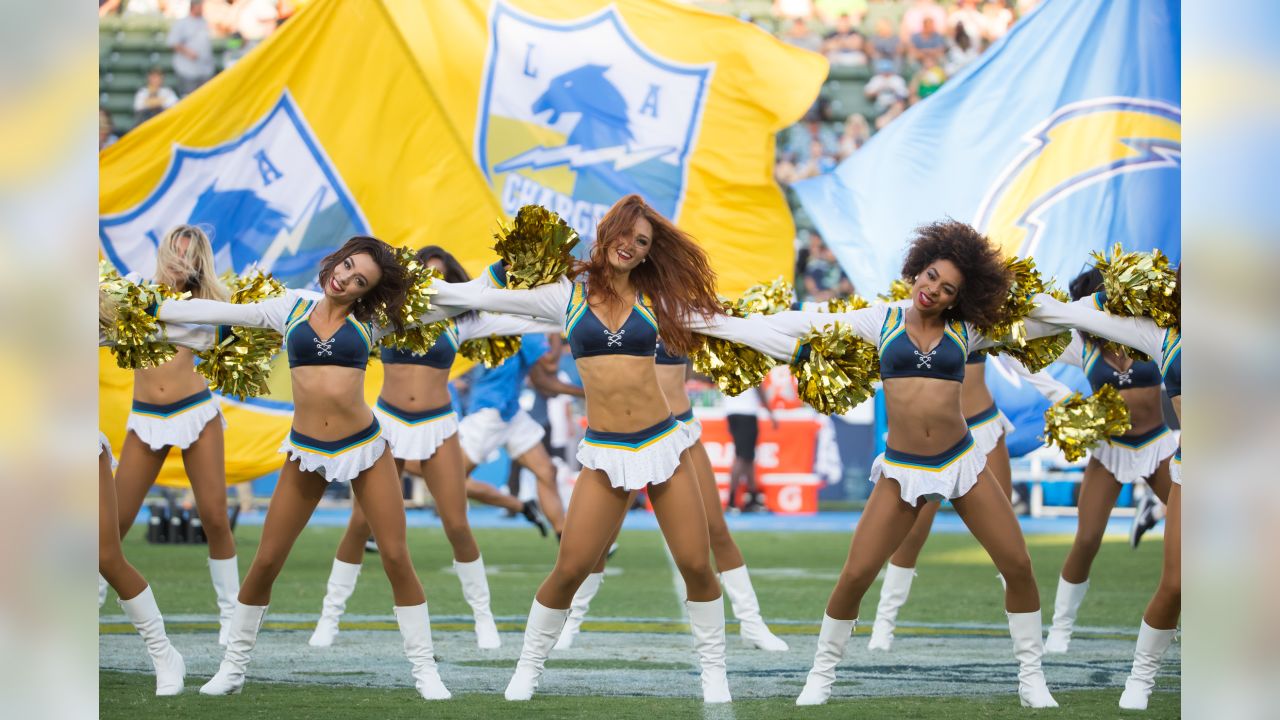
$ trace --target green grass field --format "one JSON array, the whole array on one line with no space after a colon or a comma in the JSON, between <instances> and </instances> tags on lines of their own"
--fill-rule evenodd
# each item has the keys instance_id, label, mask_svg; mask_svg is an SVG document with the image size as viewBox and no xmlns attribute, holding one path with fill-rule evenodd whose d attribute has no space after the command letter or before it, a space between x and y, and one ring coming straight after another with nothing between
<instances>
[{"instance_id":1,"label":"green grass field","mask_svg":"<svg viewBox=\"0 0 1280 720\"><path fill-rule=\"evenodd\" d=\"M290 682L270 682L269 664L312 665L304 644L319 607L340 528L310 528L304 532L274 590L271 609L243 696L205 699L195 692L216 665L216 612L202 547L147 545L139 532L126 539L126 553L152 584L176 645L190 659L186 694L162 700L151 696L152 677L135 671L149 667L132 627L109 621L123 619L113 598L103 608L100 700L102 717L137 718L195 713L202 717L313 717L340 704L347 718L397 717L430 712L433 717L652 717L847 717L852 714L914 718L1001 717L1026 714L1017 704L1015 674L995 571L982 549L967 535L937 534L925 546L910 600L900 614L899 642L893 654L870 656L865 649L866 628L860 627L850 646L831 705L799 710L792 703L807 668L825 601L848 549L848 533L737 533L766 618L793 649L781 655L744 651L732 636L728 669L737 700L730 709L704 708L697 700L696 670L661 535L648 531L627 531L584 629L588 649L550 658L543 691L528 705L510 706L501 699L501 684L519 651L519 634L534 591L554 560L556 545L525 528L476 530L489 572L493 610L505 635L500 655L481 656L472 646L469 617L441 529L411 529L411 549L431 607L443 675L456 692L453 702L424 707L411 689L391 613L391 592L374 555L368 557L339 639L355 659L375 657L388 665L330 671L317 659L313 680L295 668ZM1162 547L1154 537L1132 552L1122 539L1107 540L1096 563L1071 653L1044 661L1051 688L1072 717L1113 717L1140 615L1158 579ZM1071 541L1069 536L1029 536L1048 625L1059 569ZM1178 717L1179 663L1171 657L1146 717ZM251 560L261 528L245 526L237 530L242 574ZM869 626L879 589L877 582L863 602L862 615ZM647 674L673 685L653 694L640 686ZM455 678L488 673L477 688L455 687ZM912 697L913 680L929 678L923 697ZM292 654L274 661L271 648L284 644ZM345 673L353 676L332 687L325 680ZM660 644L668 654L645 652Z\"/></svg>"}]
</instances>

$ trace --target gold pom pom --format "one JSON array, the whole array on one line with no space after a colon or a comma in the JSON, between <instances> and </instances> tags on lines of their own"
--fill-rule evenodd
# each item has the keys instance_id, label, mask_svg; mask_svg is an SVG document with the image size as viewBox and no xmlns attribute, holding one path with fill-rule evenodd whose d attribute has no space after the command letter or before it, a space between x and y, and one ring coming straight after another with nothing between
<instances>
[{"instance_id":1,"label":"gold pom pom","mask_svg":"<svg viewBox=\"0 0 1280 720\"><path fill-rule=\"evenodd\" d=\"M888 294L879 294L878 298L885 302L894 302L908 299L911 295L911 291L912 285L906 279L896 279L892 281Z\"/></svg>"},{"instance_id":2,"label":"gold pom pom","mask_svg":"<svg viewBox=\"0 0 1280 720\"><path fill-rule=\"evenodd\" d=\"M507 285L513 289L526 289L556 281L572 268L574 261L571 251L579 241L578 233L555 213L541 206L530 204L520 208L510 226L500 225L494 236L496 243L493 248L507 267Z\"/></svg>"},{"instance_id":3,"label":"gold pom pom","mask_svg":"<svg viewBox=\"0 0 1280 720\"><path fill-rule=\"evenodd\" d=\"M1118 242L1113 248L1110 260L1098 251L1092 254L1097 269L1102 273L1106 299L1105 306L1107 311L1118 315L1150 317L1158 326L1165 328L1180 326L1180 307L1178 295L1176 270L1170 266L1168 258L1157 249L1150 252L1124 252Z\"/></svg>"},{"instance_id":4,"label":"gold pom pom","mask_svg":"<svg viewBox=\"0 0 1280 720\"><path fill-rule=\"evenodd\" d=\"M435 280L442 277L438 271L417 260L417 249L402 247L396 249L396 257L408 275L410 287L400 313L400 322L406 329L386 334L380 342L383 346L396 348L420 355L427 354L447 326L446 320L425 326L418 320L432 309L431 297L438 292L433 285ZM385 328L392 328L394 324L383 309L379 313L379 324Z\"/></svg>"},{"instance_id":5,"label":"gold pom pom","mask_svg":"<svg viewBox=\"0 0 1280 720\"><path fill-rule=\"evenodd\" d=\"M879 360L876 348L856 335L846 323L836 321L819 329L815 328L799 340L810 348L808 356L792 364L791 369L796 380L799 397L822 414L842 414L875 395L873 383L879 379Z\"/></svg>"},{"instance_id":6,"label":"gold pom pom","mask_svg":"<svg viewBox=\"0 0 1280 720\"><path fill-rule=\"evenodd\" d=\"M459 346L459 353L466 358L483 363L486 368L493 368L499 366L506 360L520 352L523 339L519 336L491 336L483 338L477 338L465 341Z\"/></svg>"},{"instance_id":7,"label":"gold pom pom","mask_svg":"<svg viewBox=\"0 0 1280 720\"><path fill-rule=\"evenodd\" d=\"M735 304L735 315L739 317L746 317L752 314L772 314L790 309L794 296L794 287L781 276L769 283L758 283L747 289Z\"/></svg>"},{"instance_id":8,"label":"gold pom pom","mask_svg":"<svg viewBox=\"0 0 1280 720\"><path fill-rule=\"evenodd\" d=\"M842 313L870 307L871 303L857 294L845 297L834 297L827 301L825 312L830 313Z\"/></svg>"},{"instance_id":9,"label":"gold pom pom","mask_svg":"<svg viewBox=\"0 0 1280 720\"><path fill-rule=\"evenodd\" d=\"M161 326L151 310L164 300L189 298L189 293L179 293L166 286L150 282L135 283L123 277L104 260L99 266L100 325L120 368L133 370L158 366L174 358L178 350L173 344L163 341Z\"/></svg>"},{"instance_id":10,"label":"gold pom pom","mask_svg":"<svg viewBox=\"0 0 1280 720\"><path fill-rule=\"evenodd\" d=\"M1123 434L1131 428L1129 411L1120 394L1113 386L1107 385L1087 398L1076 392L1064 401L1053 405L1045 411L1045 432L1048 442L1059 447L1069 461L1073 462L1083 457L1091 447L1107 440L1110 436Z\"/></svg>"},{"instance_id":11,"label":"gold pom pom","mask_svg":"<svg viewBox=\"0 0 1280 720\"><path fill-rule=\"evenodd\" d=\"M212 389L226 395L240 398L257 397L267 393L272 360L282 346L282 336L272 329L237 326L219 328L218 341L214 346L197 354L201 360L196 369L208 382ZM249 304L284 295L286 287L270 274L255 268L241 276L224 275L224 281L232 292L230 301L235 304Z\"/></svg>"},{"instance_id":12,"label":"gold pom pom","mask_svg":"<svg viewBox=\"0 0 1280 720\"><path fill-rule=\"evenodd\" d=\"M747 346L708 336L701 336L702 342L690 352L689 356L696 371L712 379L724 394L732 397L761 384L776 364L772 358ZM740 298L732 301L721 297L721 305L727 315L744 318L754 314L772 314L786 310L790 307L794 293L792 285L779 277L770 283L759 283L748 288Z\"/></svg>"}]
</instances>

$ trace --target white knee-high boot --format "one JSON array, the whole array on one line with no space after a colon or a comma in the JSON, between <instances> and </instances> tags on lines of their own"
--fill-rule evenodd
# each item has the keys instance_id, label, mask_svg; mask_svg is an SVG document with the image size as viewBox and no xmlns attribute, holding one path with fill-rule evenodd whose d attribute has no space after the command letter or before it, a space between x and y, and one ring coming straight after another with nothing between
<instances>
[{"instance_id":1,"label":"white knee-high boot","mask_svg":"<svg viewBox=\"0 0 1280 720\"><path fill-rule=\"evenodd\" d=\"M425 602L419 605L398 607L393 608L402 636L405 655L411 664L415 687L423 698L429 700L446 700L451 698L451 694L440 678L434 656L428 606Z\"/></svg>"},{"instance_id":2,"label":"white knee-high boot","mask_svg":"<svg viewBox=\"0 0 1280 720\"><path fill-rule=\"evenodd\" d=\"M704 703L727 703L732 701L727 679L725 621L723 597L712 601L686 601L690 624L701 669L701 681Z\"/></svg>"},{"instance_id":3,"label":"white knee-high boot","mask_svg":"<svg viewBox=\"0 0 1280 720\"><path fill-rule=\"evenodd\" d=\"M1077 584L1071 583L1060 577L1055 600L1053 621L1044 644L1045 653L1063 653L1067 652L1078 611L1089 587L1089 581Z\"/></svg>"},{"instance_id":4,"label":"white knee-high boot","mask_svg":"<svg viewBox=\"0 0 1280 720\"><path fill-rule=\"evenodd\" d=\"M523 645L516 669L505 691L505 698L509 701L525 701L530 699L538 686L545 662L559 635L568 617L569 609L553 609L542 606L535 597L530 611L526 626Z\"/></svg>"},{"instance_id":5,"label":"white knee-high boot","mask_svg":"<svg viewBox=\"0 0 1280 720\"><path fill-rule=\"evenodd\" d=\"M868 650L890 650L894 640L897 614L908 598L915 572L915 568L903 568L888 562L886 567L876 614L868 644Z\"/></svg>"},{"instance_id":6,"label":"white knee-high boot","mask_svg":"<svg viewBox=\"0 0 1280 720\"><path fill-rule=\"evenodd\" d=\"M156 672L156 695L161 696L177 695L184 689L185 666L184 659L173 646L167 636L162 617L149 584L139 595L129 600L118 600L120 606L142 637Z\"/></svg>"},{"instance_id":7,"label":"white knee-high boot","mask_svg":"<svg viewBox=\"0 0 1280 720\"><path fill-rule=\"evenodd\" d=\"M1152 628L1144 620L1141 624L1135 650L1131 673L1125 684L1125 688L1119 701L1119 707L1124 709L1147 710L1149 697L1155 685L1155 677L1162 657L1175 637L1176 629L1163 630Z\"/></svg>"},{"instance_id":8,"label":"white knee-high boot","mask_svg":"<svg viewBox=\"0 0 1280 720\"><path fill-rule=\"evenodd\" d=\"M562 650L571 648L584 620L592 601L603 583L604 573L590 573L575 593L572 600L567 621L555 646L555 650Z\"/></svg>"},{"instance_id":9,"label":"white knee-high boot","mask_svg":"<svg viewBox=\"0 0 1280 720\"><path fill-rule=\"evenodd\" d=\"M1059 707L1049 691L1041 666L1041 658L1043 654L1042 614L1038 611L1023 613L1007 613L1015 657L1019 664L1019 698L1023 707L1042 708Z\"/></svg>"},{"instance_id":10,"label":"white knee-high boot","mask_svg":"<svg viewBox=\"0 0 1280 720\"><path fill-rule=\"evenodd\" d=\"M773 634L762 619L758 601L747 570L746 565L724 572L720 576L726 594L732 606L733 614L740 624L740 634L744 642L748 645L765 651L784 652L788 649L787 643Z\"/></svg>"},{"instance_id":11,"label":"white knee-high boot","mask_svg":"<svg viewBox=\"0 0 1280 720\"><path fill-rule=\"evenodd\" d=\"M849 620L840 620L832 618L824 613L817 644L813 666L808 674L804 688L796 701L797 706L826 704L836 677L835 668L842 659L848 642L857 624L857 619Z\"/></svg>"},{"instance_id":12,"label":"white knee-high boot","mask_svg":"<svg viewBox=\"0 0 1280 720\"><path fill-rule=\"evenodd\" d=\"M362 565L343 562L335 558L327 584L327 591L322 603L322 612L312 636L309 640L309 645L315 647L330 647L339 631L339 621L345 610L347 601L354 591Z\"/></svg>"},{"instance_id":13,"label":"white knee-high boot","mask_svg":"<svg viewBox=\"0 0 1280 720\"><path fill-rule=\"evenodd\" d=\"M102 608L106 600L108 588L108 583L100 573L98 576L98 607Z\"/></svg>"},{"instance_id":14,"label":"white knee-high boot","mask_svg":"<svg viewBox=\"0 0 1280 720\"><path fill-rule=\"evenodd\" d=\"M208 562L212 583L214 588L219 609L219 621L220 625L218 641L220 645L226 646L231 617L234 611L239 591L238 559L234 556L226 559L217 559L209 558Z\"/></svg>"},{"instance_id":15,"label":"white knee-high boot","mask_svg":"<svg viewBox=\"0 0 1280 720\"><path fill-rule=\"evenodd\" d=\"M454 560L453 565L461 583L464 598L473 611L475 633L477 638L477 644L480 649L496 649L502 645L490 605L490 593L482 556L471 562L463 563Z\"/></svg>"},{"instance_id":16,"label":"white knee-high boot","mask_svg":"<svg viewBox=\"0 0 1280 720\"><path fill-rule=\"evenodd\" d=\"M242 689L251 653L256 643L256 639L267 610L267 606L252 606L237 602L229 627L227 644L223 659L216 674L201 688L200 693L207 695L219 695L238 694Z\"/></svg>"}]
</instances>

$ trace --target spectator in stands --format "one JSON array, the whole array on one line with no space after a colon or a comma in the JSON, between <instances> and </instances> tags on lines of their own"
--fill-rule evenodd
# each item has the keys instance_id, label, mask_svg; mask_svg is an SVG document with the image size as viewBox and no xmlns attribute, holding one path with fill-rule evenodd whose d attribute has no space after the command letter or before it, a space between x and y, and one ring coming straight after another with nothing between
<instances>
[{"instance_id":1,"label":"spectator in stands","mask_svg":"<svg viewBox=\"0 0 1280 720\"><path fill-rule=\"evenodd\" d=\"M854 26L859 26L867 10L867 0L814 0L814 10L819 19L827 26L833 26L837 24L841 16L847 16Z\"/></svg>"},{"instance_id":2,"label":"spectator in stands","mask_svg":"<svg viewBox=\"0 0 1280 720\"><path fill-rule=\"evenodd\" d=\"M806 118L803 122L792 127L788 135L788 140L786 149L792 152L802 164L812 159L811 154L815 141L823 150L823 154L833 154L837 143L837 137L834 130L829 126L816 118Z\"/></svg>"},{"instance_id":3,"label":"spectator in stands","mask_svg":"<svg viewBox=\"0 0 1280 720\"><path fill-rule=\"evenodd\" d=\"M850 156L870 138L871 132L870 125L866 117L858 112L851 115L846 119L842 133L838 140L836 156L837 161L842 161Z\"/></svg>"},{"instance_id":4,"label":"spectator in stands","mask_svg":"<svg viewBox=\"0 0 1280 720\"><path fill-rule=\"evenodd\" d=\"M109 113L105 108L100 107L99 112L99 151L113 144L119 139L114 130L113 122Z\"/></svg>"},{"instance_id":5,"label":"spectator in stands","mask_svg":"<svg viewBox=\"0 0 1280 720\"><path fill-rule=\"evenodd\" d=\"M146 85L138 90L134 99L135 124L140 124L172 106L178 102L178 98L174 91L164 85L165 76L163 70L157 66L148 71Z\"/></svg>"},{"instance_id":6,"label":"spectator in stands","mask_svg":"<svg viewBox=\"0 0 1280 720\"><path fill-rule=\"evenodd\" d=\"M817 237L818 243L816 251L812 251L805 269L804 284L807 301L824 302L836 296L840 287L843 273L832 251L821 240L814 232L812 237Z\"/></svg>"},{"instance_id":7,"label":"spectator in stands","mask_svg":"<svg viewBox=\"0 0 1280 720\"><path fill-rule=\"evenodd\" d=\"M870 42L871 55L877 60L883 59L891 61L894 69L898 69L903 52L904 44L894 31L892 23L886 18L880 18L875 27L875 33Z\"/></svg>"},{"instance_id":8,"label":"spectator in stands","mask_svg":"<svg viewBox=\"0 0 1280 720\"><path fill-rule=\"evenodd\" d=\"M781 38L784 42L800 48L816 52L821 51L822 40L816 33L811 30L807 22L802 18L797 17L791 21Z\"/></svg>"},{"instance_id":9,"label":"spectator in stands","mask_svg":"<svg viewBox=\"0 0 1280 720\"><path fill-rule=\"evenodd\" d=\"M773 0L772 12L775 17L782 19L810 19L813 15L813 4L812 0Z\"/></svg>"},{"instance_id":10,"label":"spectator in stands","mask_svg":"<svg viewBox=\"0 0 1280 720\"><path fill-rule=\"evenodd\" d=\"M947 33L954 37L957 29L962 28L971 40L973 46L979 45L986 21L978 7L978 0L960 0L951 11L947 21Z\"/></svg>"},{"instance_id":11,"label":"spectator in stands","mask_svg":"<svg viewBox=\"0 0 1280 720\"><path fill-rule=\"evenodd\" d=\"M279 10L277 0L238 0L235 5L237 16L237 32L243 38L246 50L252 49L276 29L279 16Z\"/></svg>"},{"instance_id":12,"label":"spectator in stands","mask_svg":"<svg viewBox=\"0 0 1280 720\"><path fill-rule=\"evenodd\" d=\"M987 0L982 10L984 21L984 41L989 44L1003 37L1014 22L1014 15L1008 4L1007 0Z\"/></svg>"},{"instance_id":13,"label":"spectator in stands","mask_svg":"<svg viewBox=\"0 0 1280 720\"><path fill-rule=\"evenodd\" d=\"M868 56L865 50L865 39L859 31L854 28L850 15L842 14L837 19L834 30L826 35L823 45L823 52L827 57L831 64L852 67L864 67L868 65Z\"/></svg>"},{"instance_id":14,"label":"spectator in stands","mask_svg":"<svg viewBox=\"0 0 1280 720\"><path fill-rule=\"evenodd\" d=\"M922 67L913 77L910 89L910 104L914 104L936 92L947 79L947 74L939 64L937 59L932 55L925 55L922 59Z\"/></svg>"},{"instance_id":15,"label":"spectator in stands","mask_svg":"<svg viewBox=\"0 0 1280 720\"><path fill-rule=\"evenodd\" d=\"M203 17L203 0L191 0L189 16L173 22L166 44L174 50L173 67L178 79L178 89L181 96L186 96L212 77L215 71L211 37L208 25Z\"/></svg>"},{"instance_id":16,"label":"spectator in stands","mask_svg":"<svg viewBox=\"0 0 1280 720\"><path fill-rule=\"evenodd\" d=\"M958 24L954 31L953 41L945 59L944 69L948 77L953 76L979 56L981 52L978 47L976 38L968 33L964 24Z\"/></svg>"},{"instance_id":17,"label":"spectator in stands","mask_svg":"<svg viewBox=\"0 0 1280 720\"><path fill-rule=\"evenodd\" d=\"M889 59L878 59L875 66L876 74L869 80L864 89L865 97L874 100L877 113L882 114L890 108L894 103L905 100L909 97L910 93L905 80L895 72L895 64ZM877 130L882 126L877 121Z\"/></svg>"},{"instance_id":18,"label":"spectator in stands","mask_svg":"<svg viewBox=\"0 0 1280 720\"><path fill-rule=\"evenodd\" d=\"M862 27L866 34L871 35L882 20L887 21L895 34L905 12L907 0L868 0L867 9L863 16Z\"/></svg>"},{"instance_id":19,"label":"spectator in stands","mask_svg":"<svg viewBox=\"0 0 1280 720\"><path fill-rule=\"evenodd\" d=\"M820 140L814 139L810 144L807 160L799 167L798 171L801 178L813 177L834 170L836 163L834 156Z\"/></svg>"},{"instance_id":20,"label":"spectator in stands","mask_svg":"<svg viewBox=\"0 0 1280 720\"><path fill-rule=\"evenodd\" d=\"M875 119L875 130L880 131L905 111L907 106L905 99L897 99L881 114Z\"/></svg>"},{"instance_id":21,"label":"spectator in stands","mask_svg":"<svg viewBox=\"0 0 1280 720\"><path fill-rule=\"evenodd\" d=\"M795 153L789 151L785 151L779 154L779 159L775 167L775 178L780 185L787 186L801 179L799 173Z\"/></svg>"},{"instance_id":22,"label":"spectator in stands","mask_svg":"<svg viewBox=\"0 0 1280 720\"><path fill-rule=\"evenodd\" d=\"M932 20L935 31L946 26L947 12L934 0L917 0L904 12L900 26L900 35L904 42L909 42L913 35L923 33L925 20Z\"/></svg>"},{"instance_id":23,"label":"spectator in stands","mask_svg":"<svg viewBox=\"0 0 1280 720\"><path fill-rule=\"evenodd\" d=\"M936 30L943 25L935 23L933 17L925 17L922 24L922 31L911 35L907 48L907 55L916 64L923 65L926 58L932 59L936 65L940 65L947 50L947 43L945 38Z\"/></svg>"}]
</instances>

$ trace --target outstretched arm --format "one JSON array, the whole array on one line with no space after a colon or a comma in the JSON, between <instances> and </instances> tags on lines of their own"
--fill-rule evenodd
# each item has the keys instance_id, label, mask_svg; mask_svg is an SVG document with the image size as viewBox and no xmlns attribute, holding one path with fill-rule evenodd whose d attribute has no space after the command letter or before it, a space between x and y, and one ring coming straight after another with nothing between
<instances>
[{"instance_id":1,"label":"outstretched arm","mask_svg":"<svg viewBox=\"0 0 1280 720\"><path fill-rule=\"evenodd\" d=\"M157 318L167 323L192 323L208 325L228 325L267 328L283 333L289 313L297 303L304 299L296 291L288 291L285 295L255 303L241 304L201 299L164 301L155 313Z\"/></svg>"},{"instance_id":2,"label":"outstretched arm","mask_svg":"<svg viewBox=\"0 0 1280 720\"><path fill-rule=\"evenodd\" d=\"M478 310L534 317L561 324L572 290L572 284L566 279L550 284L526 290L511 290L495 288L487 285L483 278L465 283L451 283L440 281L433 286L438 290L432 301L446 309L453 308L460 309L456 314L466 310Z\"/></svg>"},{"instance_id":3,"label":"outstretched arm","mask_svg":"<svg viewBox=\"0 0 1280 720\"><path fill-rule=\"evenodd\" d=\"M1037 308L1031 314L1031 318L1063 327L1077 329L1133 348L1157 360L1162 357L1162 346L1166 331L1148 317L1129 317L1112 314L1101 310L1094 295L1071 303L1064 303L1046 294L1036 295Z\"/></svg>"},{"instance_id":4,"label":"outstretched arm","mask_svg":"<svg viewBox=\"0 0 1280 720\"><path fill-rule=\"evenodd\" d=\"M1055 378L1045 370L1033 373L1015 359L1005 356L992 358L1031 386L1047 399L1056 404L1069 397L1074 393L1072 389Z\"/></svg>"}]
</instances>

